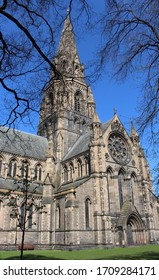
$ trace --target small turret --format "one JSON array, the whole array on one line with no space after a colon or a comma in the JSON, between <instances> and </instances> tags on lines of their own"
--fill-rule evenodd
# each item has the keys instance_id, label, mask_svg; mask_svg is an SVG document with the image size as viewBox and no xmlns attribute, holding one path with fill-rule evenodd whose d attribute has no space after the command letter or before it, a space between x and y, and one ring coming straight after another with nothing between
<instances>
[{"instance_id":1,"label":"small turret","mask_svg":"<svg viewBox=\"0 0 159 280\"><path fill-rule=\"evenodd\" d=\"M87 101L88 111L88 115L91 119L93 117L95 110L95 104L92 92L91 91L90 87L88 87L88 95L87 99L88 97Z\"/></svg>"},{"instance_id":2,"label":"small turret","mask_svg":"<svg viewBox=\"0 0 159 280\"><path fill-rule=\"evenodd\" d=\"M139 137L137 132L133 124L133 121L131 124L131 130L130 137L135 147L136 146L140 144L140 142Z\"/></svg>"},{"instance_id":3,"label":"small turret","mask_svg":"<svg viewBox=\"0 0 159 280\"><path fill-rule=\"evenodd\" d=\"M96 112L95 110L92 120L91 128L92 130L92 141L91 141L93 145L101 145L99 146L103 145L102 130L102 125L99 118L97 113Z\"/></svg>"}]
</instances>

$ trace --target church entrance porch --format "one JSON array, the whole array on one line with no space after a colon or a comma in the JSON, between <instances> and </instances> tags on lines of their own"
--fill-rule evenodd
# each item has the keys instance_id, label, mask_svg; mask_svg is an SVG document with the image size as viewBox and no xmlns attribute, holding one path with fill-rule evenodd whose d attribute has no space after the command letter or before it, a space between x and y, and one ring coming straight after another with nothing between
<instances>
[{"instance_id":1,"label":"church entrance porch","mask_svg":"<svg viewBox=\"0 0 159 280\"><path fill-rule=\"evenodd\" d=\"M131 214L133 215L130 215L127 222L126 231L125 231L126 233L127 245L133 245L144 244L146 243L145 228L144 224L140 217L139 217L135 214Z\"/></svg>"},{"instance_id":2,"label":"church entrance porch","mask_svg":"<svg viewBox=\"0 0 159 280\"><path fill-rule=\"evenodd\" d=\"M130 202L128 201L123 204L120 215L118 221L117 225L119 236L119 244L122 246L128 245L129 246L133 245L146 244L147 242L146 234L146 230L145 225L141 217L136 209L136 207Z\"/></svg>"}]
</instances>

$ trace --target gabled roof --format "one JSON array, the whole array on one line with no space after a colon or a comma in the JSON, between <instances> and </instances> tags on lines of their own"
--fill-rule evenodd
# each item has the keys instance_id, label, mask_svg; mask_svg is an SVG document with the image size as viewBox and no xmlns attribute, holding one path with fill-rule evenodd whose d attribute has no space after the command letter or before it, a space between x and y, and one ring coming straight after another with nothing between
<instances>
[{"instance_id":1,"label":"gabled roof","mask_svg":"<svg viewBox=\"0 0 159 280\"><path fill-rule=\"evenodd\" d=\"M84 152L88 150L89 148L91 133L91 131L90 131L86 133L85 134L80 136L72 147L64 157L63 160L64 161L75 156Z\"/></svg>"},{"instance_id":2,"label":"gabled roof","mask_svg":"<svg viewBox=\"0 0 159 280\"><path fill-rule=\"evenodd\" d=\"M9 129L5 127L0 127L0 151L14 154L26 157L29 157L41 160L45 160L46 158L47 149L48 143L47 139L43 137L27 133L13 129Z\"/></svg>"},{"instance_id":3,"label":"gabled roof","mask_svg":"<svg viewBox=\"0 0 159 280\"><path fill-rule=\"evenodd\" d=\"M72 147L65 156L64 155L63 161L65 161L76 156L89 150L89 147L92 133L91 132L90 130L89 132L85 133L85 134L80 136ZM107 122L102 125L103 134L106 131L110 124L111 120Z\"/></svg>"}]
</instances>

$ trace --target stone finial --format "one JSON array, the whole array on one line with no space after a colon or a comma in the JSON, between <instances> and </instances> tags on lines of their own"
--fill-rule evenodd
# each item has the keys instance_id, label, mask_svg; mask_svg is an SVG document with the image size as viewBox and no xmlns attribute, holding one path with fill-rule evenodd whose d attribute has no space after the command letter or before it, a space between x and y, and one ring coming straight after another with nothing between
<instances>
[{"instance_id":1,"label":"stone finial","mask_svg":"<svg viewBox=\"0 0 159 280\"><path fill-rule=\"evenodd\" d=\"M114 108L114 115L117 115L117 110L118 109Z\"/></svg>"}]
</instances>

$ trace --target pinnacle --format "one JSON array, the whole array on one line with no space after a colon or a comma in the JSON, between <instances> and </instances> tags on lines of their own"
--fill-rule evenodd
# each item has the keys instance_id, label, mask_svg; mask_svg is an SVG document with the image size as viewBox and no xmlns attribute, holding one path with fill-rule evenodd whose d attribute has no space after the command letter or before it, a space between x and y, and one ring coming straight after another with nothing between
<instances>
[{"instance_id":1,"label":"pinnacle","mask_svg":"<svg viewBox=\"0 0 159 280\"><path fill-rule=\"evenodd\" d=\"M96 112L95 110L93 117L93 123L101 123L97 113Z\"/></svg>"},{"instance_id":2,"label":"pinnacle","mask_svg":"<svg viewBox=\"0 0 159 280\"><path fill-rule=\"evenodd\" d=\"M134 126L133 121L131 124L131 136L138 136L138 134Z\"/></svg>"}]
</instances>

